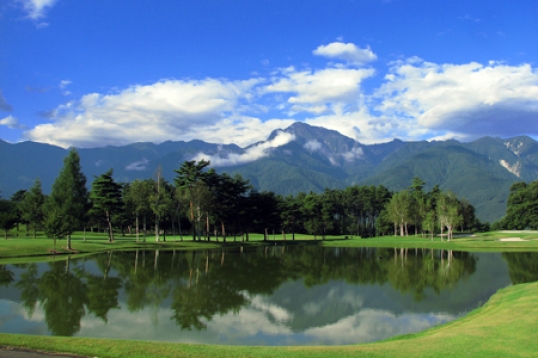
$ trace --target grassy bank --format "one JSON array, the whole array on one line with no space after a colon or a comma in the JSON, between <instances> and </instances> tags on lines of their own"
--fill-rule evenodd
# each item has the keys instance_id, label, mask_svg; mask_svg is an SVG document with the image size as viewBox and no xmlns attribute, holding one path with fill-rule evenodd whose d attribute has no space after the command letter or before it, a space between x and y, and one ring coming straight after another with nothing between
<instances>
[{"instance_id":1,"label":"grassy bank","mask_svg":"<svg viewBox=\"0 0 538 358\"><path fill-rule=\"evenodd\" d=\"M53 352L68 352L84 356L99 357L204 357L212 356L225 357L359 357L459 357L463 356L482 357L533 357L538 351L538 341L535 336L538 325L538 282L513 286L500 290L482 307L459 319L420 333L397 337L387 341L361 345L328 347L263 347L196 345L140 341L34 336L7 334L0 334L0 346L22 347Z\"/></svg>"},{"instance_id":2,"label":"grassy bank","mask_svg":"<svg viewBox=\"0 0 538 358\"><path fill-rule=\"evenodd\" d=\"M99 253L114 250L134 250L139 249L152 250L156 249L165 250L179 250L206 249L239 246L255 246L271 244L300 245L320 245L332 247L360 247L421 248L446 249L466 251L538 251L538 232L490 232L469 236L462 236L454 238L451 242L441 241L440 237L435 237L433 241L429 238L416 235L406 237L388 236L362 239L357 237L352 238L328 236L325 240L316 240L310 235L296 235L296 241L291 240L291 235L287 235L287 240L283 240L281 235L269 235L269 241L263 241L263 234L251 234L249 242L241 241L241 237L228 237L225 243L221 239L217 242L213 237L211 241L192 241L192 237L167 236L167 241L156 242L154 237L148 236L145 242L136 242L135 236L117 236L115 242L109 243L105 234L90 234L76 233L72 239L72 250L66 250L66 240L58 240L54 246L54 241L41 235L34 239L20 233L18 237L11 235L8 240L0 240L0 262L5 262L7 258L11 262L27 262L33 260L43 261L59 255ZM519 239L524 241L500 241L504 239Z\"/></svg>"}]
</instances>

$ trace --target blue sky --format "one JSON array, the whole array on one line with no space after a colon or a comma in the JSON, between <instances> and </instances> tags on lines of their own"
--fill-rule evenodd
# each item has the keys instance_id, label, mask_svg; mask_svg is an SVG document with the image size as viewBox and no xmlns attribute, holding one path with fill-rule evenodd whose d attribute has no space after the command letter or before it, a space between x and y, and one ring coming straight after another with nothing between
<instances>
[{"instance_id":1,"label":"blue sky","mask_svg":"<svg viewBox=\"0 0 538 358\"><path fill-rule=\"evenodd\" d=\"M526 134L538 139L538 4L533 0L504 1L368 0L259 0L108 1L70 0L4 0L0 6L0 138L10 142L32 140L61 146L93 147L145 141L154 142L199 139L216 143L234 143L244 146L267 138L271 131L300 121L336 130L365 144L393 140L447 139L470 140L486 135L505 137Z\"/></svg>"}]
</instances>

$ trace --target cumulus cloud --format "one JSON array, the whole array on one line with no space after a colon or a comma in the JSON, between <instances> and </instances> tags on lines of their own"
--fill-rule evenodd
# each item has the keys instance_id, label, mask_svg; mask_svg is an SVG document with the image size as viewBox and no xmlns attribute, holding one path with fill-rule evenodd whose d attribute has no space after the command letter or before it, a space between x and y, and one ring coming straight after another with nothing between
<instances>
[{"instance_id":1,"label":"cumulus cloud","mask_svg":"<svg viewBox=\"0 0 538 358\"><path fill-rule=\"evenodd\" d=\"M70 102L57 108L54 113L54 123L41 124L26 133L26 138L36 141L46 142L64 147L74 146L85 147L108 145L121 145L139 141L161 142L169 139L178 140L205 139L197 136L201 132L211 133L217 125L220 129L223 141L233 142L234 137L225 138L227 121L233 123L238 128L242 122L253 122L239 114L244 101L247 105L251 97L250 88L257 83L256 79L236 82L212 79L197 81L167 80L144 86L133 86L117 93L104 95L95 93L85 95L80 100Z\"/></svg>"},{"instance_id":2,"label":"cumulus cloud","mask_svg":"<svg viewBox=\"0 0 538 358\"><path fill-rule=\"evenodd\" d=\"M313 125L335 130L364 144L386 142L396 138L404 140L440 139L453 138L466 140L484 136L538 135L538 71L529 64L514 66L496 62L487 63L443 64L429 63L417 57L389 64L388 72L379 87L367 93L362 86L363 81L376 75L376 70L342 65L314 69L290 67L276 70L268 78L252 78L241 81L209 78L201 80L162 80L152 84L132 86L109 94L91 93L40 114L50 120L25 132L24 138L66 147L96 147L106 145L121 145L142 141L160 142L198 139L214 143L233 143L244 147L263 140L274 130L285 128L298 120ZM318 55L346 60L350 63L365 63L376 58L374 53L351 44L336 42L318 47L313 53ZM215 165L230 165L234 163L244 163L267 154L267 148L255 146L240 154L215 156L212 160ZM352 161L363 155L358 148L343 156L343 160ZM0 109L11 109L0 93ZM71 82L64 79L58 86L64 90ZM48 88L28 88L28 91L45 92ZM6 119L4 125L14 125L13 119ZM317 150L312 142L309 151Z\"/></svg>"},{"instance_id":3,"label":"cumulus cloud","mask_svg":"<svg viewBox=\"0 0 538 358\"><path fill-rule=\"evenodd\" d=\"M3 95L1 88L0 91L0 110L9 112L13 110L12 106L8 103L7 102Z\"/></svg>"},{"instance_id":4,"label":"cumulus cloud","mask_svg":"<svg viewBox=\"0 0 538 358\"><path fill-rule=\"evenodd\" d=\"M10 115L2 119L0 119L0 125L5 126L6 126L11 129L15 129L22 130L27 129L27 126L20 124L17 118Z\"/></svg>"},{"instance_id":5,"label":"cumulus cloud","mask_svg":"<svg viewBox=\"0 0 538 358\"><path fill-rule=\"evenodd\" d=\"M458 65L429 63L417 58L407 60L395 63L386 77L386 83L381 86L375 95L382 100L377 109L386 115L401 118L425 129L451 132L461 137L474 137L486 135L507 136L522 134L538 134L538 71L527 64L511 66L491 61L488 65L473 63Z\"/></svg>"},{"instance_id":6,"label":"cumulus cloud","mask_svg":"<svg viewBox=\"0 0 538 358\"><path fill-rule=\"evenodd\" d=\"M16 0L23 6L23 10L27 13L28 18L34 20L38 20L46 16L46 11L50 8L56 4L57 0Z\"/></svg>"},{"instance_id":7,"label":"cumulus cloud","mask_svg":"<svg viewBox=\"0 0 538 358\"><path fill-rule=\"evenodd\" d=\"M217 167L238 165L243 164L257 160L270 154L271 149L282 146L294 140L295 136L292 134L281 131L271 140L256 144L247 148L244 153L239 154L235 153L230 153L223 157L219 155L209 155L202 153L197 154L193 159L199 161L203 159L210 161L212 166Z\"/></svg>"},{"instance_id":8,"label":"cumulus cloud","mask_svg":"<svg viewBox=\"0 0 538 358\"><path fill-rule=\"evenodd\" d=\"M366 49L362 49L354 44L352 43L334 42L327 45L322 45L313 51L314 56L315 55L331 58L340 59L352 64L361 65L377 60L377 56L368 46Z\"/></svg>"},{"instance_id":9,"label":"cumulus cloud","mask_svg":"<svg viewBox=\"0 0 538 358\"><path fill-rule=\"evenodd\" d=\"M370 69L327 68L316 71L304 70L306 71L298 71L294 68L288 68L281 71L280 75L273 79L273 83L264 88L264 93L293 93L286 101L290 107L290 113L307 112L318 114L329 111L334 111L336 106L349 104L357 101L360 91L360 85L363 80L374 75L375 71Z\"/></svg>"}]
</instances>

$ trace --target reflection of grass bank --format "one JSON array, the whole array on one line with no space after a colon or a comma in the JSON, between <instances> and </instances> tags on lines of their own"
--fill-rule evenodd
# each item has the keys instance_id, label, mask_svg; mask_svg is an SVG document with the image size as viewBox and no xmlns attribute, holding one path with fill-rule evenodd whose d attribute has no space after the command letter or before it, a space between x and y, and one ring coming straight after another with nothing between
<instances>
[{"instance_id":1,"label":"reflection of grass bank","mask_svg":"<svg viewBox=\"0 0 538 358\"><path fill-rule=\"evenodd\" d=\"M403 357L456 357L465 356L480 357L533 356L538 350L538 342L535 338L535 332L538 325L538 282L508 287L497 292L484 306L457 320L421 333L397 337L387 341L363 345L330 347L258 347L195 345L155 342L35 336L0 334L0 345L32 348L41 350L74 353L87 356L110 357L205 357L209 356L228 357L321 357L344 356Z\"/></svg>"},{"instance_id":2,"label":"reflection of grass bank","mask_svg":"<svg viewBox=\"0 0 538 358\"><path fill-rule=\"evenodd\" d=\"M435 237L433 242L428 238L420 236L399 237L390 236L362 239L358 238L348 239L341 237L328 236L324 242L309 235L296 235L296 241L291 241L291 235L287 234L287 240L283 240L282 235L269 235L269 240L264 243L262 234L250 234L248 243L241 241L242 237L228 237L226 243L222 243L222 237L218 243L213 237L210 241L192 241L191 237L184 236L182 242L179 236L167 236L167 241L156 242L154 237L148 236L145 242L136 242L134 236L117 236L115 242L109 243L105 234L87 234L85 242L82 233L73 234L72 246L76 254L83 254L105 252L112 250L134 250L138 249L151 250L184 250L217 248L225 246L232 247L282 244L287 245L302 245L315 244L336 247L357 247L422 248L447 249L465 251L538 251L538 233L528 232L513 233L495 232L490 232L471 236L464 236L455 238L450 242L441 242L439 237ZM9 257L9 263L20 262L27 262L33 260L49 260L73 253L65 249L65 240L58 240L56 246L57 255L53 255L53 240L40 236L36 239L25 237L21 233L19 237L12 237L8 240L0 240L0 259L4 264ZM516 237L525 241L500 241L508 237L512 238Z\"/></svg>"}]
</instances>

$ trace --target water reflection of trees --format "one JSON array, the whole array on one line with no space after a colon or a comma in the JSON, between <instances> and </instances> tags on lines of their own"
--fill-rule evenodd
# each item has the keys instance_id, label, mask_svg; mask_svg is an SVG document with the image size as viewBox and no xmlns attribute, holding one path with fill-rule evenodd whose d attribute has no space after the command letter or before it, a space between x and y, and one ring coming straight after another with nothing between
<instances>
[{"instance_id":1,"label":"water reflection of trees","mask_svg":"<svg viewBox=\"0 0 538 358\"><path fill-rule=\"evenodd\" d=\"M410 249L328 248L312 247L272 247L257 248L247 253L240 249L205 251L177 251L173 252L145 251L108 253L89 258L50 263L47 270L40 275L37 264L26 264L15 285L20 291L22 304L31 316L37 303L42 305L49 330L56 335L72 335L80 331L80 320L89 313L107 322L110 310L119 309L118 296L123 287L125 298L125 308L131 312L149 309L153 323L157 324L158 310L162 307L170 307L171 319L182 329L202 330L213 316L238 311L250 302L255 295L270 295L285 282L301 279L307 287L324 284L334 279L353 284L389 284L400 292L412 294L416 301L420 301L428 294L435 294L454 287L458 281L471 276L476 268L477 259L473 254L446 250ZM515 283L538 279L535 254L503 254L510 266L511 276ZM6 267L0 267L1 284L10 284L13 276ZM529 263L535 265L534 274L527 274Z\"/></svg>"},{"instance_id":2,"label":"water reflection of trees","mask_svg":"<svg viewBox=\"0 0 538 358\"><path fill-rule=\"evenodd\" d=\"M503 253L503 258L507 261L508 265L509 272L510 278L513 284L525 283L530 282L538 281L538 253L534 252L528 252L526 253Z\"/></svg>"},{"instance_id":3,"label":"water reflection of trees","mask_svg":"<svg viewBox=\"0 0 538 358\"><path fill-rule=\"evenodd\" d=\"M0 285L4 286L8 286L12 283L14 279L14 275L12 271L7 268L6 265L0 265Z\"/></svg>"}]
</instances>

